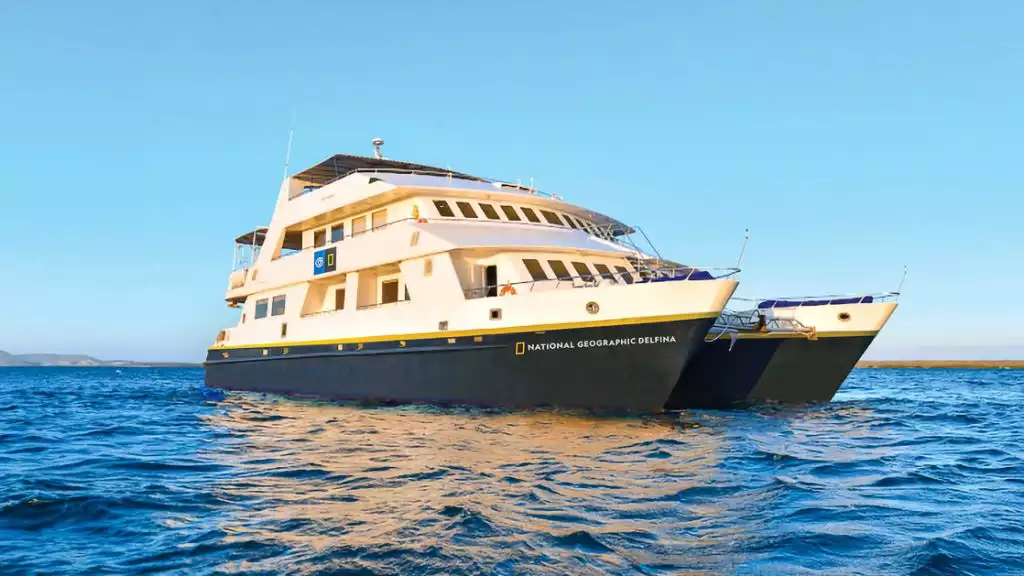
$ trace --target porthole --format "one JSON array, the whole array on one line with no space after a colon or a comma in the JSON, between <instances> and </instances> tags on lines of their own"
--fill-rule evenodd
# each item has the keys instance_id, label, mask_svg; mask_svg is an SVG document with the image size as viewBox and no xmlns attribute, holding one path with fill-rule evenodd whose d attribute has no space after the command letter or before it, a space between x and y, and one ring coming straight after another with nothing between
<instances>
[{"instance_id":1,"label":"porthole","mask_svg":"<svg viewBox=\"0 0 1024 576\"><path fill-rule=\"evenodd\" d=\"M586 304L586 311L591 314L596 314L600 311L599 305L595 302L591 301Z\"/></svg>"},{"instance_id":2,"label":"porthole","mask_svg":"<svg viewBox=\"0 0 1024 576\"><path fill-rule=\"evenodd\" d=\"M839 320L844 322L850 320L851 316L849 313L844 311L845 312L841 312L837 315Z\"/></svg>"}]
</instances>

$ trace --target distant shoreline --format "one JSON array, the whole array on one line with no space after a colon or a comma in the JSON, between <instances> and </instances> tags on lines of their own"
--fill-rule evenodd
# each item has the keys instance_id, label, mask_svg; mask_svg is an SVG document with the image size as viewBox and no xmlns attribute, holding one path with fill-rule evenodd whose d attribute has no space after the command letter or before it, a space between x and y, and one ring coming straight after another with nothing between
<instances>
[{"instance_id":1,"label":"distant shoreline","mask_svg":"<svg viewBox=\"0 0 1024 576\"><path fill-rule=\"evenodd\" d=\"M857 368L946 368L979 369L1008 368L1024 369L1024 360L911 360L907 361L899 360L865 360L857 363Z\"/></svg>"}]
</instances>

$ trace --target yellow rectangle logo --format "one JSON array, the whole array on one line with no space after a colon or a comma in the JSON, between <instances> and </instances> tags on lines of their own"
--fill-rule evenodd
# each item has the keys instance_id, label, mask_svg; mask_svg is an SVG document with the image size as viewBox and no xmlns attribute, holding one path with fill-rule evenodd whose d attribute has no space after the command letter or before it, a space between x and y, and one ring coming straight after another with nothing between
<instances>
[{"instance_id":1,"label":"yellow rectangle logo","mask_svg":"<svg viewBox=\"0 0 1024 576\"><path fill-rule=\"evenodd\" d=\"M515 355L520 356L525 354L525 342L517 342L515 345Z\"/></svg>"}]
</instances>

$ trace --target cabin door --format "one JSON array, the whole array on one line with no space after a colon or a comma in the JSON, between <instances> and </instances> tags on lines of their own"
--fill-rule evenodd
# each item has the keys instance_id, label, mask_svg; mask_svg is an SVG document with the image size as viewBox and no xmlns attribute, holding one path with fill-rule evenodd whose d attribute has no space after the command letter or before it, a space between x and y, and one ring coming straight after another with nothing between
<instances>
[{"instance_id":1,"label":"cabin door","mask_svg":"<svg viewBox=\"0 0 1024 576\"><path fill-rule=\"evenodd\" d=\"M497 276L497 265L490 265L485 267L485 277L486 297L496 297L498 293L497 288L498 281Z\"/></svg>"}]
</instances>

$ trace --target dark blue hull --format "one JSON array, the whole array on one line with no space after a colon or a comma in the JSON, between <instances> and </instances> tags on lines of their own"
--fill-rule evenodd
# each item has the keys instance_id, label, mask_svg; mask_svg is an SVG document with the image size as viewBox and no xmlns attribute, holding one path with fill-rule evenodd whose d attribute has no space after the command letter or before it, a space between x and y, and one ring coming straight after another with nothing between
<instances>
[{"instance_id":1,"label":"dark blue hull","mask_svg":"<svg viewBox=\"0 0 1024 576\"><path fill-rule=\"evenodd\" d=\"M823 337L811 340L802 335L782 337L763 337L748 335L737 339L731 350L728 335L704 344L683 370L666 406L670 410L693 408L728 408L764 403L780 403L795 404L829 402L873 340L875 335Z\"/></svg>"},{"instance_id":2,"label":"dark blue hull","mask_svg":"<svg viewBox=\"0 0 1024 576\"><path fill-rule=\"evenodd\" d=\"M332 399L397 403L463 404L496 407L556 406L634 412L661 412L685 364L703 342L703 338L715 320L711 317L650 323L457 337L437 337L362 343L323 343L210 350L204 367L207 387Z\"/></svg>"}]
</instances>

